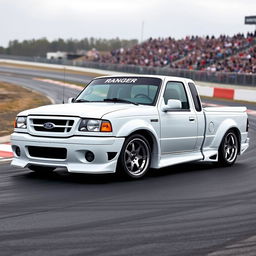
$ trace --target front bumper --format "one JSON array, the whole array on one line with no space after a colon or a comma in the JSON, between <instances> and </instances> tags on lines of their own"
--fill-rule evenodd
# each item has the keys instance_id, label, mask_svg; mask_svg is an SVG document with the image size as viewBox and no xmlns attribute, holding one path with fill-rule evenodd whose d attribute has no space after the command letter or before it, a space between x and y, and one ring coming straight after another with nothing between
<instances>
[{"instance_id":1,"label":"front bumper","mask_svg":"<svg viewBox=\"0 0 256 256\"><path fill-rule=\"evenodd\" d=\"M124 138L108 137L95 137L75 136L68 138L60 138L38 137L32 136L28 134L18 133L13 133L11 136L11 142L14 155L11 165L25 168L31 165L45 166L50 167L63 167L67 168L68 172L77 173L89 173L93 174L110 173L115 173L118 157L124 142ZM31 156L28 149L31 146L43 148L43 147L52 148L65 148L67 151L67 155L65 159L59 159L36 157ZM88 162L85 158L85 154L88 150L94 153L95 157L92 162ZM18 146L20 150L20 156L17 155L15 150ZM114 157L110 159L108 153L116 153Z\"/></svg>"}]
</instances>

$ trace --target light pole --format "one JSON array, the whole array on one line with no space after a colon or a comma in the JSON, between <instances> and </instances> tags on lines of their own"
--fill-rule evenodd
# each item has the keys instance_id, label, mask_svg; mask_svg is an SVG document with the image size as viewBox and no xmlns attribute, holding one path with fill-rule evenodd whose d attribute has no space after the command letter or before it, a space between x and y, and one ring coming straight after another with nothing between
<instances>
[{"instance_id":1,"label":"light pole","mask_svg":"<svg viewBox=\"0 0 256 256\"><path fill-rule=\"evenodd\" d=\"M144 21L142 21L141 30L141 44L143 41L144 27Z\"/></svg>"}]
</instances>

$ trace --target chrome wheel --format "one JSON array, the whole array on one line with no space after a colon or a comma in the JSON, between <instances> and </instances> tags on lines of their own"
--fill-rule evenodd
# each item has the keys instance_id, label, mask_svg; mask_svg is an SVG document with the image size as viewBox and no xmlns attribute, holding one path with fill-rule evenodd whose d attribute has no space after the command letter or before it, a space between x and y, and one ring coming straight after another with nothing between
<instances>
[{"instance_id":1,"label":"chrome wheel","mask_svg":"<svg viewBox=\"0 0 256 256\"><path fill-rule=\"evenodd\" d=\"M149 154L150 154L148 146L143 140L139 138L135 138L128 143L125 149L124 160L126 168L131 174L136 175L141 175L147 168L149 164Z\"/></svg>"},{"instance_id":2,"label":"chrome wheel","mask_svg":"<svg viewBox=\"0 0 256 256\"><path fill-rule=\"evenodd\" d=\"M234 164L236 160L238 153L238 148L239 150L238 143L239 143L237 135L233 130L229 130L224 136L224 137L219 148L219 159L218 161L221 166L230 166Z\"/></svg>"},{"instance_id":3,"label":"chrome wheel","mask_svg":"<svg viewBox=\"0 0 256 256\"><path fill-rule=\"evenodd\" d=\"M150 145L145 137L139 134L134 134L127 138L124 143L122 150L121 150L118 162L117 171L119 174L127 176L131 178L137 179L140 178L145 175L149 168L150 167L151 155Z\"/></svg>"},{"instance_id":4,"label":"chrome wheel","mask_svg":"<svg viewBox=\"0 0 256 256\"><path fill-rule=\"evenodd\" d=\"M224 140L224 156L227 162L231 163L236 159L238 150L237 140L236 135L232 132L231 132L227 134Z\"/></svg>"}]
</instances>

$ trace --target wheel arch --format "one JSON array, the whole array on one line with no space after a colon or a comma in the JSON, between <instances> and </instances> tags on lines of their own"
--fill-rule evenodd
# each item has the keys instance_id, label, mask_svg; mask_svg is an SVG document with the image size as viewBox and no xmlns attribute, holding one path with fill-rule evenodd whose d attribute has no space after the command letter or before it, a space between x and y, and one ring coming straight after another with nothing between
<instances>
[{"instance_id":1,"label":"wheel arch","mask_svg":"<svg viewBox=\"0 0 256 256\"><path fill-rule=\"evenodd\" d=\"M141 135L146 138L150 146L151 152L151 165L149 165L153 168L158 168L158 164L160 159L159 158L160 152L160 148L159 139L158 141L156 137L150 130L146 129L138 129L129 134L127 137L137 134Z\"/></svg>"},{"instance_id":2,"label":"wheel arch","mask_svg":"<svg viewBox=\"0 0 256 256\"><path fill-rule=\"evenodd\" d=\"M130 134L128 135L131 136L137 134L144 136L148 141L150 146L151 150L153 150L154 142L154 135L148 130L144 129L140 129L135 131L134 131Z\"/></svg>"},{"instance_id":3,"label":"wheel arch","mask_svg":"<svg viewBox=\"0 0 256 256\"><path fill-rule=\"evenodd\" d=\"M117 133L117 137L124 137L126 138L133 134L137 133L143 135L148 141L151 147L151 167L154 168L158 168L159 163L160 159L161 148L160 147L160 137L158 133L156 132L160 129L159 127L159 123L154 123L154 126L150 123L147 121L137 118L136 118L122 124Z\"/></svg>"}]
</instances>

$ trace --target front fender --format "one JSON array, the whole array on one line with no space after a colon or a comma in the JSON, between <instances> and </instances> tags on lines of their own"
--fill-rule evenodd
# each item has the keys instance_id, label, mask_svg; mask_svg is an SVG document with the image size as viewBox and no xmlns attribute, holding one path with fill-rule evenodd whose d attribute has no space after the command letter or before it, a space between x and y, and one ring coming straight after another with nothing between
<instances>
[{"instance_id":1,"label":"front fender","mask_svg":"<svg viewBox=\"0 0 256 256\"><path fill-rule=\"evenodd\" d=\"M152 155L151 168L159 168L160 154L161 151L160 144L159 134L156 132L159 131L160 126L155 128L150 124L140 119L135 119L127 122L121 126L117 134L117 137L127 137L133 133L135 133L141 131L146 131L150 134L153 141ZM159 123L156 124L159 125Z\"/></svg>"},{"instance_id":2,"label":"front fender","mask_svg":"<svg viewBox=\"0 0 256 256\"><path fill-rule=\"evenodd\" d=\"M135 132L139 130L147 130L150 132L157 138L158 136L153 126L147 122L143 120L139 119L134 119L124 123L119 129L116 135L118 137L126 137Z\"/></svg>"}]
</instances>

